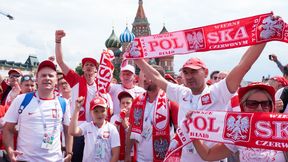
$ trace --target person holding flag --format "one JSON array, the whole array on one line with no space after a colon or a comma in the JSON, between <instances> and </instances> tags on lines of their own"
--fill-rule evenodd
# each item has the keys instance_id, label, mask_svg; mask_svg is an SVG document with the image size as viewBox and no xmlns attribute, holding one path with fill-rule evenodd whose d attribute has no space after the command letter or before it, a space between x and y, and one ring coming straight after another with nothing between
<instances>
[{"instance_id":1,"label":"person holding flag","mask_svg":"<svg viewBox=\"0 0 288 162\"><path fill-rule=\"evenodd\" d=\"M240 162L263 161L274 161L281 162L288 161L288 156L287 152L258 148L253 148L228 144L219 143L210 148L204 143L199 140L195 139L194 138L193 143L197 151L203 160L211 161L218 160L222 159L227 157L233 153L239 152L239 158ZM270 86L263 83L250 83L247 87L243 87L239 88L238 93L240 104L241 112L245 113L246 112L250 113L265 112L275 112L275 97L274 99L275 92L274 88ZM234 130L239 129L235 125Z\"/></svg>"},{"instance_id":2,"label":"person holding flag","mask_svg":"<svg viewBox=\"0 0 288 162\"><path fill-rule=\"evenodd\" d=\"M62 48L61 44L62 38L67 34L62 30L57 30L55 33L55 43L56 43L55 47L56 61L60 67L64 75L64 77L67 81L72 89L71 104L71 109L73 113L75 107L75 103L78 97L82 96L84 97L84 101L83 105L80 110L78 119L80 124L85 121L89 122L93 120L92 119L89 109L90 105L90 101L95 97L99 90L99 84L97 84L97 71L99 64L95 59L88 57L82 59L82 71L84 72L83 76L80 76L65 63L63 59ZM72 162L75 161L75 162L82 161L84 145L84 136L74 137L73 149L73 153ZM109 95L105 95L107 100L109 104L109 110L113 108L111 97Z\"/></svg>"}]
</instances>

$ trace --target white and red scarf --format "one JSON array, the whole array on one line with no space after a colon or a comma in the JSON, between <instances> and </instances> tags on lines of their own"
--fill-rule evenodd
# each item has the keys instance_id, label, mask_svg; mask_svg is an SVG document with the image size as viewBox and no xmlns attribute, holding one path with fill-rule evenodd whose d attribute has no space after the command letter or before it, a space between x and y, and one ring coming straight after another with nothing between
<instances>
[{"instance_id":1,"label":"white and red scarf","mask_svg":"<svg viewBox=\"0 0 288 162\"><path fill-rule=\"evenodd\" d=\"M103 98L107 98L105 97L108 91L108 88L113 77L114 65L113 67L112 60L114 59L114 55L112 51L108 50L104 50L101 54L101 56L97 74L95 82L97 86L97 94L95 94L103 97ZM78 96L87 96L87 82L84 76L81 76L79 80L79 92ZM85 121L86 119L85 114L85 110L87 109L85 105L86 105L86 98L88 97L85 97L84 102L84 110L82 111L80 111L78 120L81 121ZM111 116L110 109L108 109L108 118Z\"/></svg>"},{"instance_id":2,"label":"white and red scarf","mask_svg":"<svg viewBox=\"0 0 288 162\"><path fill-rule=\"evenodd\" d=\"M247 147L267 149L284 151L288 151L288 114L272 113L259 113L261 112L254 113L232 112L208 111L193 111L193 114L185 119L178 131L177 129L177 135L171 142L166 157L164 161L169 161L176 158L180 159L179 152L186 144L190 143L193 139L197 139L216 142L232 144ZM172 143L177 143L177 147L174 147L175 144L172 147ZM179 134L180 131L183 134Z\"/></svg>"},{"instance_id":3,"label":"white and red scarf","mask_svg":"<svg viewBox=\"0 0 288 162\"><path fill-rule=\"evenodd\" d=\"M169 111L168 100L164 91L160 90L157 97L156 102L156 106L155 104L156 109L152 110L153 114L152 135L153 160L154 162L158 162L163 161L166 153L167 152L170 141L170 129L169 120L170 122L169 115L170 117ZM142 140L142 136L141 135L143 131L144 118L144 114L146 106L147 98L147 93L145 93L137 97L133 103L130 115L130 122L132 127L131 134L138 142ZM137 154L135 157L137 160ZM149 149L151 148L146 148Z\"/></svg>"},{"instance_id":4,"label":"white and red scarf","mask_svg":"<svg viewBox=\"0 0 288 162\"><path fill-rule=\"evenodd\" d=\"M133 59L134 58L155 58L180 54L188 54L194 52L200 52L214 50L218 50L242 47L244 46L248 46L270 41L277 41L288 42L288 25L281 19L272 19L273 13L268 13L255 16L220 23L207 26L172 32L170 32L148 36L135 38L133 42L131 43L128 51L123 55L127 58Z\"/></svg>"}]
</instances>

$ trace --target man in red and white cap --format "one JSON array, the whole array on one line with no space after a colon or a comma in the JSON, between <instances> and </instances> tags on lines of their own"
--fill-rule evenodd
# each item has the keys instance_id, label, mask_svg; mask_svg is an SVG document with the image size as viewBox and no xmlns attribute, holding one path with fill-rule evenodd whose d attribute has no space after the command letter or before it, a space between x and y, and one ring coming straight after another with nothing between
<instances>
[{"instance_id":1,"label":"man in red and white cap","mask_svg":"<svg viewBox=\"0 0 288 162\"><path fill-rule=\"evenodd\" d=\"M238 65L233 68L226 78L217 83L212 85L209 87L205 84L205 80L208 75L208 69L206 65L200 59L196 58L192 58L185 62L181 70L183 74L184 83L185 87L174 84L167 81L143 59L133 60L139 68L144 71L145 74L149 74L149 78L154 82L162 89L166 91L168 99L175 101L179 104L178 121L179 124L185 117L186 113L190 110L225 110L225 106L228 104L231 98L238 88L242 79L260 55L266 44L260 44L252 46L246 51L244 55L241 59ZM182 149L180 157L181 161L203 161L196 151L191 143ZM207 142L207 146L211 146L216 143Z\"/></svg>"},{"instance_id":2,"label":"man in red and white cap","mask_svg":"<svg viewBox=\"0 0 288 162\"><path fill-rule=\"evenodd\" d=\"M32 98L29 100L25 97L29 94L22 94L17 96L12 102L4 118L5 124L3 134L3 140L9 157L11 161L49 161L58 162L63 161L60 138L60 125L63 124L66 142L66 153L65 161L70 161L72 157L72 137L67 134L70 121L70 108L67 103L65 108L61 106L64 99L58 98L57 97L54 92L55 86L57 82L56 71L56 67L53 62L46 60L39 64L36 76L37 80L38 89L35 93L30 93ZM17 142L17 151L13 146L13 136L15 132L15 127L17 123L19 127ZM23 102L29 103L26 106L22 105Z\"/></svg>"},{"instance_id":3,"label":"man in red and white cap","mask_svg":"<svg viewBox=\"0 0 288 162\"><path fill-rule=\"evenodd\" d=\"M137 86L134 84L135 74L135 69L132 65L128 64L122 67L121 68L120 75L120 79L122 84L112 84L110 87L109 94L110 94L113 101L113 110L114 114L119 114L120 112L120 103L118 99L118 96L120 92L124 91L128 92L133 96L131 97L136 97L141 94L145 92L145 90L141 87Z\"/></svg>"},{"instance_id":4,"label":"man in red and white cap","mask_svg":"<svg viewBox=\"0 0 288 162\"><path fill-rule=\"evenodd\" d=\"M96 96L97 91L96 78L98 66L98 62L92 58L82 58L82 71L84 72L83 76L79 76L75 71L68 67L68 65L64 62L62 53L61 42L62 38L65 36L65 32L62 30L57 30L55 33L55 39L56 47L55 45L56 60L62 71L64 75L64 77L72 88L71 105L71 109L73 113L75 106L75 102L77 98L81 96L85 97L83 106L80 110L79 116L78 120L82 122L85 121L91 122L92 118L89 109L90 105L90 101ZM77 162L82 160L84 145L84 136L74 138L73 149L74 154L72 160L73 161ZM112 102L111 98L108 94L106 99L107 99L109 104L111 103L110 107L112 110Z\"/></svg>"},{"instance_id":5,"label":"man in red and white cap","mask_svg":"<svg viewBox=\"0 0 288 162\"><path fill-rule=\"evenodd\" d=\"M1 87L3 91L3 92L0 96L1 105L5 105L7 97L11 91L13 87L17 86L18 84L19 86L20 78L22 75L21 71L16 69L12 69L8 71L8 73L9 79L7 83L4 79L3 79L1 75L0 74L0 79Z\"/></svg>"},{"instance_id":6,"label":"man in red and white cap","mask_svg":"<svg viewBox=\"0 0 288 162\"><path fill-rule=\"evenodd\" d=\"M81 106L84 104L84 97L79 97L76 102L76 106L72 116L71 121L69 128L69 133L75 136L85 136L85 145L84 149L83 162L90 162L94 161L101 162L117 162L118 160L120 149L120 141L119 134L116 127L112 124L106 121L107 115L107 111L108 105L106 100L99 96L97 96L91 100L90 105L90 109L92 117L92 121L88 122L84 122L78 126L78 118Z\"/></svg>"}]
</instances>

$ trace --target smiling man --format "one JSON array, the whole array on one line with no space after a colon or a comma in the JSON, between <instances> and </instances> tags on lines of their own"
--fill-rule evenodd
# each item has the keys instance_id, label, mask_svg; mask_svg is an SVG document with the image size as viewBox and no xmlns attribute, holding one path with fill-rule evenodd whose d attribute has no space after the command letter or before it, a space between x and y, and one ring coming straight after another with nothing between
<instances>
[{"instance_id":1,"label":"smiling man","mask_svg":"<svg viewBox=\"0 0 288 162\"><path fill-rule=\"evenodd\" d=\"M4 117L5 124L3 134L3 138L4 144L10 159L10 161L41 161L62 162L63 160L61 148L60 133L60 127L63 123L64 132L67 132L70 119L70 108L68 103L63 105L64 99L56 96L54 92L55 86L57 82L56 73L56 67L53 62L47 60L40 63L36 75L38 90L29 94L32 98L28 99L27 94L18 95L12 102L12 103ZM66 150L67 154L64 160L69 162L71 158L72 146L71 135L65 134ZM13 139L15 131L15 127L18 123L19 128L17 142L17 150L13 148ZM23 106L23 102L29 103L25 106Z\"/></svg>"}]
</instances>

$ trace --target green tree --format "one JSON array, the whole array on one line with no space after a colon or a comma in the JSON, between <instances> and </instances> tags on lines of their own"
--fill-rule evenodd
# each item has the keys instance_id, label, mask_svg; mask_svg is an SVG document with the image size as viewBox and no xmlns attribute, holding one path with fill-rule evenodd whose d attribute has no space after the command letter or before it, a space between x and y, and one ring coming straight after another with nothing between
<instances>
[{"instance_id":1,"label":"green tree","mask_svg":"<svg viewBox=\"0 0 288 162\"><path fill-rule=\"evenodd\" d=\"M82 70L82 63L78 63L80 64L75 68L76 73L80 74L78 75L83 75L84 73Z\"/></svg>"}]
</instances>

